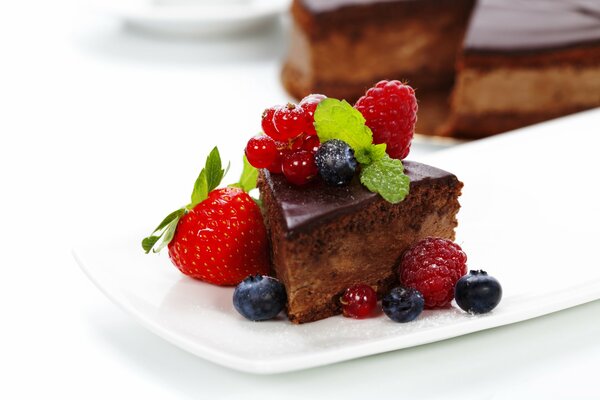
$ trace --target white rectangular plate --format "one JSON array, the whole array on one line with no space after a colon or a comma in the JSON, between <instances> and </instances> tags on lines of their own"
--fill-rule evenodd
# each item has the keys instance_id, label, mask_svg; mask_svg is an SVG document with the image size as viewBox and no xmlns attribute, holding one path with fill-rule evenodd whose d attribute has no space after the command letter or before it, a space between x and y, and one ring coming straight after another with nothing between
<instances>
[{"instance_id":1,"label":"white rectangular plate","mask_svg":"<svg viewBox=\"0 0 600 400\"><path fill-rule=\"evenodd\" d=\"M598 153L600 148L600 109L488 139L459 146L419 160L452 171L465 183L457 240L468 254L470 269L485 269L498 278L504 287L504 297L498 308L488 315L471 316L457 309L424 312L416 321L406 324L394 323L383 315L365 320L354 320L337 317L298 326L285 319L256 323L245 320L234 310L231 300L233 289L216 287L184 277L171 264L166 255L152 256L144 255L140 247L141 230L138 237L117 238L111 243L95 243L75 248L75 256L84 271L107 296L156 334L178 346L205 359L234 369L255 373L277 373L303 369L441 340L536 317L600 298L600 267L597 254L599 239L600 214Z\"/></svg>"}]
</instances>

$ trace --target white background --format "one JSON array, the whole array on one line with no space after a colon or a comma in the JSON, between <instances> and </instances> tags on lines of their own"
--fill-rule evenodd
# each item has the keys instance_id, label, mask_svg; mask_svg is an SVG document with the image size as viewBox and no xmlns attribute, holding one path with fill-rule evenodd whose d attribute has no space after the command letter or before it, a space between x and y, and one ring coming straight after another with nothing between
<instances>
[{"instance_id":1,"label":"white background","mask_svg":"<svg viewBox=\"0 0 600 400\"><path fill-rule=\"evenodd\" d=\"M287 100L277 77L285 46L285 29L278 25L238 37L175 41L140 34L81 10L76 2L4 1L0 4L0 238L2 245L0 288L0 398L104 399L108 398L181 399L332 398L359 399L387 397L408 398L514 399L600 398L597 374L600 363L600 301L531 321L429 345L302 372L271 376L256 376L230 371L189 355L143 329L102 296L77 267L70 253L71 244L93 237L127 233L147 224L150 230L167 213L184 202L210 144L219 144L225 159L239 157L245 139L259 130L258 117L265 106ZM565 265L565 275L577 273L577 265Z\"/></svg>"}]
</instances>

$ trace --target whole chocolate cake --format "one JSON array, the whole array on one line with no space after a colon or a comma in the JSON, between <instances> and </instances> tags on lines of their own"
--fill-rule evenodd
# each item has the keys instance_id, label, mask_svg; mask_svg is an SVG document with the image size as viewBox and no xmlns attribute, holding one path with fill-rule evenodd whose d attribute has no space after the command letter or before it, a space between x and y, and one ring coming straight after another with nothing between
<instances>
[{"instance_id":1,"label":"whole chocolate cake","mask_svg":"<svg viewBox=\"0 0 600 400\"><path fill-rule=\"evenodd\" d=\"M293 23L290 51L282 73L284 84L291 94L299 98L309 93L329 93L333 96L355 100L378 79L405 79L419 92L420 108L418 132L469 137L482 137L574 112L600 106L600 2L595 0L441 0L294 0L292 7Z\"/></svg>"}]
</instances>

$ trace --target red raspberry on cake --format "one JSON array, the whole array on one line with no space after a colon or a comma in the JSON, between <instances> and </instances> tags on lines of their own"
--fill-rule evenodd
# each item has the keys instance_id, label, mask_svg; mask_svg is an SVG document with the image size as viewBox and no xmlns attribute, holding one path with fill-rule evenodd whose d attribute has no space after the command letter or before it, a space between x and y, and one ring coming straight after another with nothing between
<instances>
[{"instance_id":1,"label":"red raspberry on cake","mask_svg":"<svg viewBox=\"0 0 600 400\"><path fill-rule=\"evenodd\" d=\"M400 282L405 286L419 290L425 299L425 308L440 308L447 307L454 298L454 290L456 283L467 271L466 263L467 256L458 245L448 239L428 237L418 242L408 249L402 256L399 271Z\"/></svg>"},{"instance_id":2,"label":"red raspberry on cake","mask_svg":"<svg viewBox=\"0 0 600 400\"><path fill-rule=\"evenodd\" d=\"M396 80L384 81L379 82L357 101L355 106L362 114L366 120L366 124L373 131L374 144L387 143L386 151L391 158L404 159L408 155L416 124L418 106L413 88Z\"/></svg>"}]
</instances>

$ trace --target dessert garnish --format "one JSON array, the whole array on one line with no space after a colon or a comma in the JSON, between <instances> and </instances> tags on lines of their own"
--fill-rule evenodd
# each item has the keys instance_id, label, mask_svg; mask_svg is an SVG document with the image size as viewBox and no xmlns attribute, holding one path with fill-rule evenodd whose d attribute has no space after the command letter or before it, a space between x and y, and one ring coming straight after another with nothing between
<instances>
[{"instance_id":1,"label":"dessert garnish","mask_svg":"<svg viewBox=\"0 0 600 400\"><path fill-rule=\"evenodd\" d=\"M497 279L488 275L484 270L472 270L466 275L460 278L455 287L455 297L457 305L463 310L473 314L480 314L489 312L495 308L499 303L502 297L502 289L500 284Z\"/></svg>"},{"instance_id":2,"label":"dessert garnish","mask_svg":"<svg viewBox=\"0 0 600 400\"><path fill-rule=\"evenodd\" d=\"M323 143L319 148L315 154L315 160L320 176L328 185L337 186L343 186L349 184L353 178L358 167L358 163L354 155L354 150L344 141L336 139L332 139Z\"/></svg>"},{"instance_id":3,"label":"dessert garnish","mask_svg":"<svg viewBox=\"0 0 600 400\"><path fill-rule=\"evenodd\" d=\"M340 303L342 307L343 316L358 319L360 319L368 317L372 315L377 306L377 294L371 286L364 284L358 284L348 288L340 298Z\"/></svg>"},{"instance_id":4,"label":"dessert garnish","mask_svg":"<svg viewBox=\"0 0 600 400\"><path fill-rule=\"evenodd\" d=\"M396 80L392 81L380 81L355 103L355 108L359 110L366 120L366 125L372 130L374 144L387 143L386 151L391 158L404 159L409 154L411 142L414 134L417 117L418 106L413 88Z\"/></svg>"},{"instance_id":5,"label":"dessert garnish","mask_svg":"<svg viewBox=\"0 0 600 400\"><path fill-rule=\"evenodd\" d=\"M148 237L143 239L142 244L144 251L158 253L167 245L171 261L184 274L216 285L235 285L250 275L267 274L269 270L268 243L266 231L260 209L247 192L256 187L257 171L245 160L241 179L234 187L218 188L226 172L222 167L221 159L216 146L208 156L204 167L196 180L189 204L169 214Z\"/></svg>"},{"instance_id":6,"label":"dessert garnish","mask_svg":"<svg viewBox=\"0 0 600 400\"><path fill-rule=\"evenodd\" d=\"M398 203L405 198L409 190L409 178L405 175L401 160L408 155L416 121L417 105L413 88L398 81L381 81L361 98L354 107L345 101L314 94L306 97L297 105L291 103L266 109L262 117L262 125L265 135L251 138L246 147L246 155L251 164L258 168L266 168L273 173L283 173L288 181L296 185L304 185L319 176L328 184L336 186L346 185L351 181L356 171L360 171L360 182L371 191L378 193L389 202Z\"/></svg>"},{"instance_id":7,"label":"dessert garnish","mask_svg":"<svg viewBox=\"0 0 600 400\"><path fill-rule=\"evenodd\" d=\"M391 319L396 322L404 323L409 322L415 319L420 315L424 308L424 300L423 296L417 289L409 288L399 286L394 288L382 298L382 308L385 314Z\"/></svg>"},{"instance_id":8,"label":"dessert garnish","mask_svg":"<svg viewBox=\"0 0 600 400\"><path fill-rule=\"evenodd\" d=\"M457 282L467 271L466 263L467 256L458 245L447 239L429 237L416 243L403 254L399 271L400 283L406 287L413 288L421 292L425 301L425 308L444 308L449 306L454 297L454 288Z\"/></svg>"},{"instance_id":9,"label":"dessert garnish","mask_svg":"<svg viewBox=\"0 0 600 400\"><path fill-rule=\"evenodd\" d=\"M250 320L255 321L262 321L275 318L283 309L286 303L285 287L275 278L263 275L251 275L238 284L233 293L233 304L235 308L241 315Z\"/></svg>"}]
</instances>

